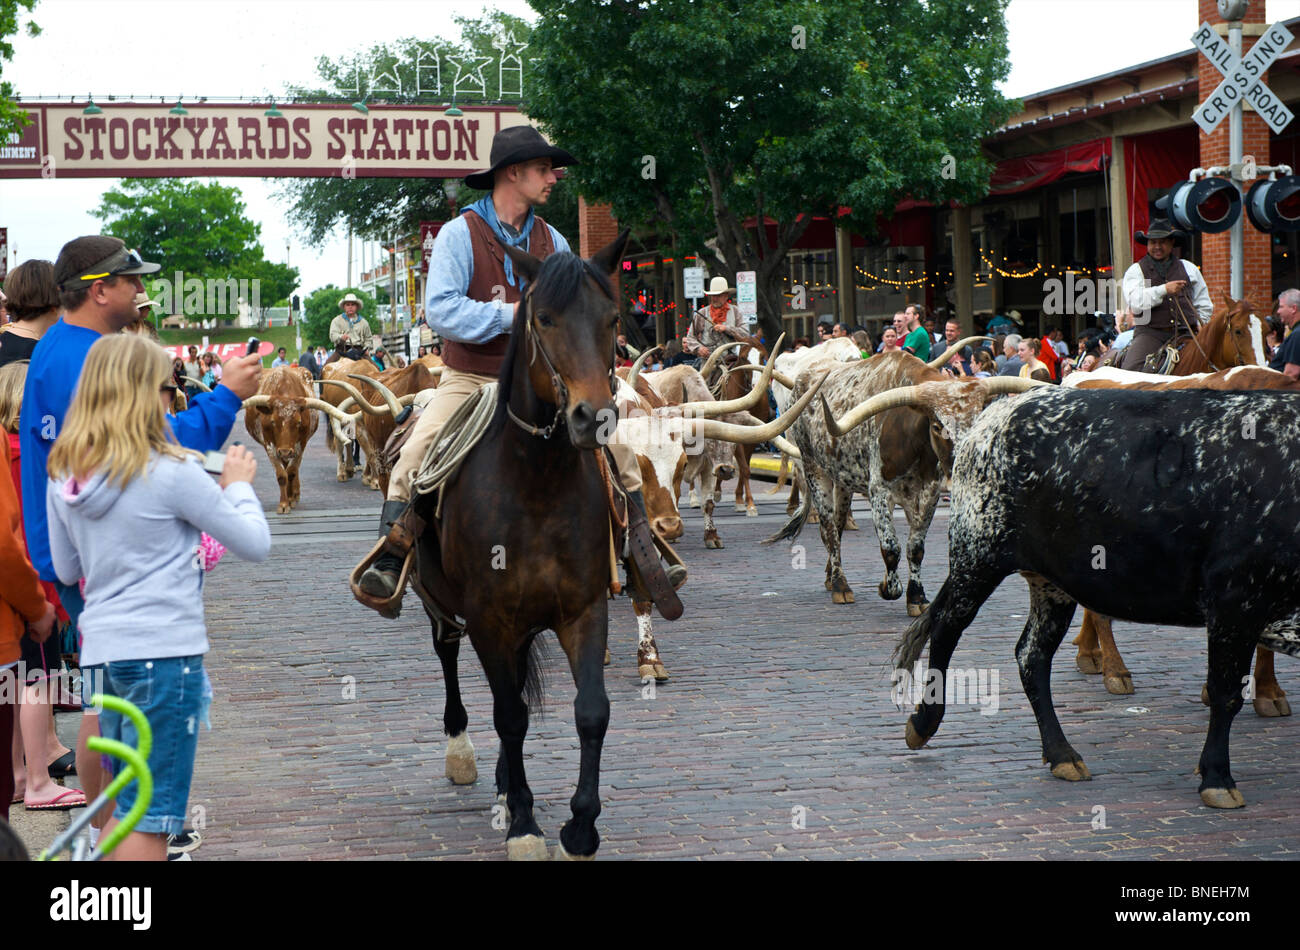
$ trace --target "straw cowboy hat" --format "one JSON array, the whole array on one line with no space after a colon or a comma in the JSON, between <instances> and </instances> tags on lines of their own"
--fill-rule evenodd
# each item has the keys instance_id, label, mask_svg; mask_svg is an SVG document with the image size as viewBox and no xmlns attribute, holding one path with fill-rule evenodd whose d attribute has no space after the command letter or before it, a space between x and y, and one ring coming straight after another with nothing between
<instances>
[{"instance_id":1,"label":"straw cowboy hat","mask_svg":"<svg viewBox=\"0 0 1300 950\"><path fill-rule=\"evenodd\" d=\"M504 129L494 135L490 155L491 167L468 175L463 179L470 188L490 191L494 185L494 172L501 168L541 158L551 158L553 169L576 164L572 155L563 149L553 146L532 125L521 125Z\"/></svg>"},{"instance_id":2,"label":"straw cowboy hat","mask_svg":"<svg viewBox=\"0 0 1300 950\"><path fill-rule=\"evenodd\" d=\"M145 293L137 293L135 297L135 306L137 310L147 307L158 307L157 302L153 300Z\"/></svg>"},{"instance_id":3,"label":"straw cowboy hat","mask_svg":"<svg viewBox=\"0 0 1300 950\"><path fill-rule=\"evenodd\" d=\"M716 276L711 279L709 287L706 291L706 295L720 295L734 291L735 288L728 286L727 278L720 276Z\"/></svg>"},{"instance_id":4,"label":"straw cowboy hat","mask_svg":"<svg viewBox=\"0 0 1300 950\"><path fill-rule=\"evenodd\" d=\"M364 306L363 301L356 297L355 293L349 293L339 300L338 305L340 309L341 309L345 303L357 303L359 311Z\"/></svg>"}]
</instances>

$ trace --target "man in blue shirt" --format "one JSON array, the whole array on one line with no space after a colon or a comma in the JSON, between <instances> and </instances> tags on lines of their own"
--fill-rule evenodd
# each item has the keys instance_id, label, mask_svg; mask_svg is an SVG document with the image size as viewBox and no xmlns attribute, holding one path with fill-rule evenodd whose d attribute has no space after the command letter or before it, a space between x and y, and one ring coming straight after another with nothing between
<instances>
[{"instance_id":1,"label":"man in blue shirt","mask_svg":"<svg viewBox=\"0 0 1300 950\"><path fill-rule=\"evenodd\" d=\"M1277 303L1277 313L1289 331L1270 365L1272 369L1285 373L1294 379L1300 378L1300 333L1296 332L1295 327L1300 321L1300 290L1288 289L1279 296Z\"/></svg>"},{"instance_id":2,"label":"man in blue shirt","mask_svg":"<svg viewBox=\"0 0 1300 950\"><path fill-rule=\"evenodd\" d=\"M87 235L65 244L53 268L63 313L37 343L27 374L19 426L24 525L30 559L43 580L52 582L75 628L84 604L78 586L60 584L51 561L46 503L47 461L63 422L89 350L102 335L119 332L137 319L136 294L144 290L139 276L157 272L161 265L144 261L118 238ZM168 419L179 444L198 451L217 450L226 439L244 399L256 393L260 359L256 354L226 362L222 384L210 394L198 394L188 410ZM88 753L85 740L94 730L83 721L77 752L77 768L88 801L98 795L104 776L97 757Z\"/></svg>"}]
</instances>

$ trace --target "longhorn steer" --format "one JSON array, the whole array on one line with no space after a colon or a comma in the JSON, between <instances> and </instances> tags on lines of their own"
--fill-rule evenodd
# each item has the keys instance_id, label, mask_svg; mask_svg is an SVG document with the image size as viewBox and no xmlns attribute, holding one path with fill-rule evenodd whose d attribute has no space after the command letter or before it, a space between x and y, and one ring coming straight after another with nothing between
<instances>
[{"instance_id":1,"label":"longhorn steer","mask_svg":"<svg viewBox=\"0 0 1300 950\"><path fill-rule=\"evenodd\" d=\"M640 360L624 378L620 378L616 398L620 416L613 440L630 446L637 455L648 519L666 541L681 538L683 531L677 503L682 478L694 460L706 455L709 444L717 442L729 449L777 438L807 405L818 386L813 385L806 399L791 408L786 418L761 426L745 411L723 412L722 417L746 422L742 425L692 417L694 412L707 413L731 406L710 400L678 405L667 404L639 372ZM642 678L653 675L660 682L669 679L652 633L651 603L633 600L638 627L638 672ZM714 455L694 468L703 476L712 471L713 460L726 456L726 451L714 449Z\"/></svg>"},{"instance_id":2,"label":"longhorn steer","mask_svg":"<svg viewBox=\"0 0 1300 950\"><path fill-rule=\"evenodd\" d=\"M305 446L317 427L316 411L321 410L342 419L348 418L329 404L313 396L310 371L299 367L277 367L261 375L258 393L245 401L245 425L250 436L264 447L275 471L280 490L280 498L277 513L288 513L300 500L299 467Z\"/></svg>"},{"instance_id":3,"label":"longhorn steer","mask_svg":"<svg viewBox=\"0 0 1300 950\"><path fill-rule=\"evenodd\" d=\"M806 414L791 428L791 440L799 450L809 495L799 511L770 542L798 537L813 506L818 511L820 535L828 554L825 585L835 603L854 603L854 595L842 571L840 542L853 492L862 492L869 500L886 572L878 588L881 597L892 601L903 594L898 572L901 550L893 523L894 505L901 505L909 524L907 605L910 616L918 616L928 606L920 576L926 534L938 502L942 480L950 471L952 449L992 397L1037 386L1035 381L1006 378L955 380L910 354L899 351L848 364L833 363L822 396L822 408ZM795 379L794 395L803 395L812 372L825 370L826 362L817 362Z\"/></svg>"},{"instance_id":4,"label":"longhorn steer","mask_svg":"<svg viewBox=\"0 0 1300 950\"><path fill-rule=\"evenodd\" d=\"M1300 463L1300 422L1295 395L1274 392L1078 391L1049 390L988 408L955 452L949 537L950 573L929 610L909 627L895 652L899 669L911 669L928 641L931 668L944 677L960 635L1001 581L1015 571L1030 582L1029 620L1015 648L1021 679L1039 727L1044 757L1056 777L1073 781L1090 778L1087 767L1063 734L1050 696L1051 663L1079 601L1106 615L1142 623L1207 627L1210 722L1199 765L1201 799L1209 807L1236 808L1245 803L1229 771L1229 730L1243 701L1241 684L1249 671L1251 651L1269 626L1294 626L1300 616L1300 503L1288 482ZM940 689L935 703L919 705L906 726L907 745L917 749L936 733L945 712ZM1105 570L1096 567L1099 549L1105 553ZM1079 444L1088 445L1088 456L1079 458Z\"/></svg>"},{"instance_id":5,"label":"longhorn steer","mask_svg":"<svg viewBox=\"0 0 1300 950\"><path fill-rule=\"evenodd\" d=\"M1089 373L1074 373L1067 377L1064 386L1083 389L1120 388L1139 390L1204 389L1221 391L1260 390L1300 392L1300 381L1262 366L1240 366L1228 370L1177 377L1165 377L1104 367ZM1074 642L1078 646L1077 665L1082 672L1091 674L1102 673L1106 691L1118 695L1133 694L1132 676L1115 644L1111 619L1085 608L1080 631ZM1254 688L1251 704L1258 715L1266 717L1289 716L1291 709L1285 693L1276 679L1273 651L1261 646L1256 649ZM1208 703L1208 694L1203 690L1203 702Z\"/></svg>"},{"instance_id":6,"label":"longhorn steer","mask_svg":"<svg viewBox=\"0 0 1300 950\"><path fill-rule=\"evenodd\" d=\"M343 356L335 361L327 363L322 369L322 381L333 380L347 380L350 374L377 376L380 370L369 360L351 360ZM331 427L327 432L327 446L337 454L337 481L344 482L350 480L355 472L354 447L337 439ZM369 470L370 459L375 453L363 426L358 425L357 440L359 450L365 453L366 467L363 471L363 483L370 487L372 480ZM321 399L341 409L350 397L343 388L332 386L321 386Z\"/></svg>"},{"instance_id":7,"label":"longhorn steer","mask_svg":"<svg viewBox=\"0 0 1300 950\"><path fill-rule=\"evenodd\" d=\"M419 392L437 387L441 361L436 356L437 364L430 365L430 357L425 357L403 368L387 370L375 377L361 377L360 382L367 383L377 388L391 410L384 414L366 413L361 420L366 442L374 448L374 454L367 459L367 469L379 491L386 496L391 469L385 460L383 450L396 425L395 419L400 414L402 406L410 404Z\"/></svg>"}]
</instances>

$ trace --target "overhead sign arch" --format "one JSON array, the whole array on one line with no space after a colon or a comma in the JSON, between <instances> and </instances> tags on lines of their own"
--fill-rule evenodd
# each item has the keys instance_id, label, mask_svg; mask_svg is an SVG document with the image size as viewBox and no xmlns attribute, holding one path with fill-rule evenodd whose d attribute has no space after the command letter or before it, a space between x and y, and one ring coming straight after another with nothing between
<instances>
[{"instance_id":1,"label":"overhead sign arch","mask_svg":"<svg viewBox=\"0 0 1300 950\"><path fill-rule=\"evenodd\" d=\"M447 116L445 106L369 105L366 115L341 103L309 103L278 106L279 115L269 116L265 103L201 103L186 106L184 115L165 104L109 103L87 115L86 104L40 103L27 108L33 123L0 147L0 178L255 177L413 177L458 178L487 166L492 138L501 129L530 122L517 108L506 106L464 106L460 116Z\"/></svg>"}]
</instances>

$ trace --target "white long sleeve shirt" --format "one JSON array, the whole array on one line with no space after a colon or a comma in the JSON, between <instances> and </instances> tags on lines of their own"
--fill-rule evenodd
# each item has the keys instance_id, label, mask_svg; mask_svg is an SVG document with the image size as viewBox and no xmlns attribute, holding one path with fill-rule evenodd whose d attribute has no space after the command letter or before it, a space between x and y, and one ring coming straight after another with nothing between
<instances>
[{"instance_id":1,"label":"white long sleeve shirt","mask_svg":"<svg viewBox=\"0 0 1300 950\"><path fill-rule=\"evenodd\" d=\"M1146 313L1163 302L1167 296L1163 285L1147 286L1139 261L1134 263L1125 273L1122 286L1125 299L1136 316ZM1212 317L1214 308L1207 285L1198 267L1188 260L1181 260L1182 264L1187 273L1194 305L1201 323L1208 323Z\"/></svg>"}]
</instances>

